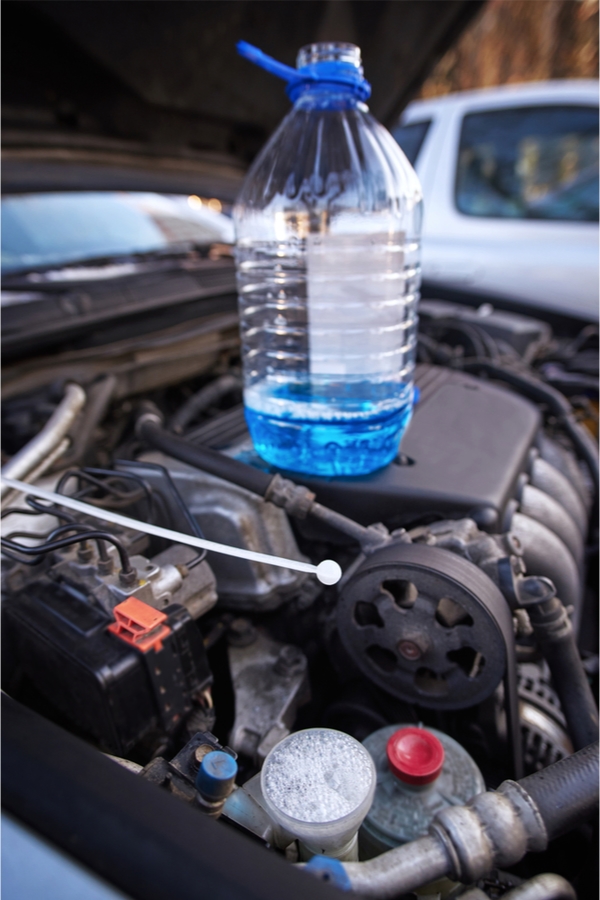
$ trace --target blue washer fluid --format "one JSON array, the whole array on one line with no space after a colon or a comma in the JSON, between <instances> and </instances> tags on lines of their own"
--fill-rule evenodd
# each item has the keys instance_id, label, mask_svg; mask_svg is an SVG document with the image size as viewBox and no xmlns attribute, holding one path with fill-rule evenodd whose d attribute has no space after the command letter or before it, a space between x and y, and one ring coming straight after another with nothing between
<instances>
[{"instance_id":1,"label":"blue washer fluid","mask_svg":"<svg viewBox=\"0 0 600 900\"><path fill-rule=\"evenodd\" d=\"M256 451L265 461L280 468L322 476L363 475L388 464L395 456L411 415L420 275L421 188L417 176L391 134L371 116L365 103L371 91L363 76L359 47L344 43L321 43L307 46L299 51L296 70L281 64L241 41L239 53L288 82L287 92L295 105L252 165L233 211L237 242L236 257L244 379L244 399L247 422Z\"/></svg>"}]
</instances>

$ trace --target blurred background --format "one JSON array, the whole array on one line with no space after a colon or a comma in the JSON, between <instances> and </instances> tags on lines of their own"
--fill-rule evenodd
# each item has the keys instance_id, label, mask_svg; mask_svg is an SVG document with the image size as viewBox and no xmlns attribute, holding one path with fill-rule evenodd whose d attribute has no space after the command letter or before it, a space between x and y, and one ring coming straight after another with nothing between
<instances>
[{"instance_id":1,"label":"blurred background","mask_svg":"<svg viewBox=\"0 0 600 900\"><path fill-rule=\"evenodd\" d=\"M82 274L80 264L102 260L104 267L93 271L97 282L140 275L113 263L154 265L167 255L189 252L219 266L218 288L235 302L230 211L248 167L290 108L283 83L238 56L234 45L242 38L292 67L299 48L313 41L348 41L360 45L366 76L372 85L370 112L392 132L415 167L424 187L423 295L479 306L483 302L596 321L598 296L598 0L242 0L137 0L5 0L3 7L2 171L3 277L3 349L6 361L44 348L70 348L98 320L96 295L89 287L93 266ZM490 103L521 111L509 121L491 113ZM114 301L110 315L125 317L133 307ZM80 268L49 275L47 268L75 264ZM460 100L481 87L490 89L478 99ZM182 294L181 305L192 301L197 284ZM54 297L62 290L69 297L50 304L50 281ZM76 280L89 285L78 293L72 289Z\"/></svg>"},{"instance_id":2,"label":"blurred background","mask_svg":"<svg viewBox=\"0 0 600 900\"><path fill-rule=\"evenodd\" d=\"M313 41L340 40L360 44L366 73L373 87L371 111L390 128L411 99L433 97L455 91L519 82L559 78L598 78L598 3L594 0L299 0L229 0L110 2L103 0L7 0L3 5L3 72L2 115L4 155L3 187L12 189L51 183L52 165L70 163L69 184L78 185L74 165L96 164L95 182L103 186L98 167L111 163L112 176L105 170L105 186L119 187L116 169L130 163L138 169L154 169L156 183L160 180L150 157L169 156L161 165L163 181L178 184L173 155L188 161L177 166L183 178L194 173L198 195L204 194L203 175L210 175L212 189L232 200L242 172L290 107L281 83L237 56L234 43L243 38L292 66L300 46ZM54 145L54 153L39 154L32 149ZM80 182L89 187L93 180L90 168ZM216 169L217 161L239 170ZM71 157L63 155L66 143L71 147ZM59 168L57 177L63 187L65 180Z\"/></svg>"},{"instance_id":3,"label":"blurred background","mask_svg":"<svg viewBox=\"0 0 600 900\"><path fill-rule=\"evenodd\" d=\"M446 52L426 79L418 94L419 98L431 98L458 91L540 80L598 77L599 0L488 0L467 26L453 47Z\"/></svg>"}]
</instances>

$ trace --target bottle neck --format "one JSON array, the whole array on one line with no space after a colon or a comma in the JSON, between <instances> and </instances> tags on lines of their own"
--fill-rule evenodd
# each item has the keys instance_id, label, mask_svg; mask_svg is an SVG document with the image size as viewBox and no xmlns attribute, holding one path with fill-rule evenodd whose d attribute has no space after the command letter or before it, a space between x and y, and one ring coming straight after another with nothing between
<instances>
[{"instance_id":1,"label":"bottle neck","mask_svg":"<svg viewBox=\"0 0 600 900\"><path fill-rule=\"evenodd\" d=\"M324 82L307 83L296 89L293 97L295 109L314 110L339 110L359 108L363 111L367 111L368 107L356 93L351 86Z\"/></svg>"},{"instance_id":2,"label":"bottle neck","mask_svg":"<svg viewBox=\"0 0 600 900\"><path fill-rule=\"evenodd\" d=\"M367 99L370 94L370 87L364 78L360 48L353 44L337 42L323 42L305 46L299 51L297 59L297 71L295 79L288 84L287 93L295 104L300 97L308 94L317 101L320 96L326 94L331 95L332 103L325 106L338 108L341 102L343 106L347 105L346 101L353 97L358 101Z\"/></svg>"},{"instance_id":3,"label":"bottle neck","mask_svg":"<svg viewBox=\"0 0 600 900\"><path fill-rule=\"evenodd\" d=\"M318 63L331 62L340 63L355 67L362 77L361 54L360 48L353 44L342 42L319 42L302 47L298 54L296 63L297 69Z\"/></svg>"},{"instance_id":4,"label":"bottle neck","mask_svg":"<svg viewBox=\"0 0 600 900\"><path fill-rule=\"evenodd\" d=\"M298 68L294 69L281 63L244 41L240 41L237 45L238 51L245 57L275 75L287 81L287 94L294 103L307 89L319 85L325 90L336 93L340 89L354 93L358 99L364 101L370 96L371 88L369 84L364 78L359 48L349 44L326 43L309 45L301 50L298 59Z\"/></svg>"}]
</instances>

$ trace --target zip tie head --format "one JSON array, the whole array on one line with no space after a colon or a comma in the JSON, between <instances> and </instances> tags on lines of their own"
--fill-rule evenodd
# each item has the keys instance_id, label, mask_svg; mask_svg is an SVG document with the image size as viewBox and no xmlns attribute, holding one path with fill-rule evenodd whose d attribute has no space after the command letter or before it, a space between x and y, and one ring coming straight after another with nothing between
<instances>
[{"instance_id":1,"label":"zip tie head","mask_svg":"<svg viewBox=\"0 0 600 900\"><path fill-rule=\"evenodd\" d=\"M324 585L334 585L341 579L342 571L338 563L333 560L324 560L316 566L316 578Z\"/></svg>"}]
</instances>

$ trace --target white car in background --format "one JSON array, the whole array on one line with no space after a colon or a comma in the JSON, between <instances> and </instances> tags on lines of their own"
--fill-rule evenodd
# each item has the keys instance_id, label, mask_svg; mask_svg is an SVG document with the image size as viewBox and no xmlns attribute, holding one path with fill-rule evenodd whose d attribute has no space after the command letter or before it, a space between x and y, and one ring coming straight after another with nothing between
<instances>
[{"instance_id":1,"label":"white car in background","mask_svg":"<svg viewBox=\"0 0 600 900\"><path fill-rule=\"evenodd\" d=\"M431 296L431 288L445 287L480 297L501 298L528 306L590 321L598 319L599 256L598 251L598 80L570 80L517 85L461 93L410 103L393 133L419 175L424 192L423 279Z\"/></svg>"}]
</instances>

